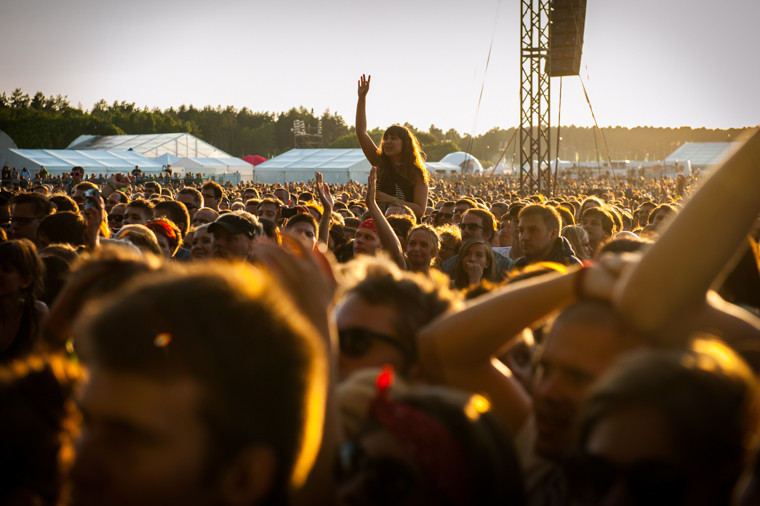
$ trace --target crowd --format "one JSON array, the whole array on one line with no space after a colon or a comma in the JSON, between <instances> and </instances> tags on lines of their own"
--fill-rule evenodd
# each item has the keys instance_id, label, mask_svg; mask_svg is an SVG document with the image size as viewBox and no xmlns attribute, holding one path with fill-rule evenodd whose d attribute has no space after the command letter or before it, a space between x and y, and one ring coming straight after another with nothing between
<instances>
[{"instance_id":1,"label":"crowd","mask_svg":"<svg viewBox=\"0 0 760 506\"><path fill-rule=\"evenodd\" d=\"M553 195L523 194L512 180L481 177L432 179L421 168L421 153L412 133L402 126L389 127L379 147L366 134L364 110L370 79L361 77L356 134L373 168L366 183L326 184L318 172L313 182L282 185L160 182L117 173L98 186L74 166L69 184L9 188L0 195L0 439L0 504L150 505L197 504L545 505L586 504L751 505L760 501L757 433L760 428L760 276L758 272L760 134L756 133L713 174L644 184L596 179L560 181Z\"/></svg>"}]
</instances>

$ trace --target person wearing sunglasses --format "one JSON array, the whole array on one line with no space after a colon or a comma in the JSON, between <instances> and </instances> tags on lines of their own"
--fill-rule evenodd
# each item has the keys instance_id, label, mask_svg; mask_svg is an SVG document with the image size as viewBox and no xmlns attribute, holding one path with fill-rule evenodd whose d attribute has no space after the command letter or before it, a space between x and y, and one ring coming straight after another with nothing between
<instances>
[{"instance_id":1,"label":"person wearing sunglasses","mask_svg":"<svg viewBox=\"0 0 760 506\"><path fill-rule=\"evenodd\" d=\"M407 377L418 375L416 335L418 329L455 305L455 296L448 288L430 278L403 271L388 259L363 255L352 263L347 276L361 276L360 280L352 283L336 309L336 324L339 336L339 375L342 380L359 370L391 364L400 375Z\"/></svg>"},{"instance_id":2,"label":"person wearing sunglasses","mask_svg":"<svg viewBox=\"0 0 760 506\"><path fill-rule=\"evenodd\" d=\"M117 232L122 226L124 220L126 208L126 204L118 204L113 207L108 215L108 225L112 232Z\"/></svg>"},{"instance_id":3,"label":"person wearing sunglasses","mask_svg":"<svg viewBox=\"0 0 760 506\"><path fill-rule=\"evenodd\" d=\"M38 193L20 193L11 199L10 203L12 209L9 229L8 234L9 239L28 239L37 245L37 231L43 218L55 212L55 207L48 198Z\"/></svg>"},{"instance_id":4,"label":"person wearing sunglasses","mask_svg":"<svg viewBox=\"0 0 760 506\"><path fill-rule=\"evenodd\" d=\"M482 209L469 209L464 212L458 225L461 231L461 238L463 243L470 239L480 239L485 241L490 244L496 232L496 221L493 215L489 211ZM512 260L497 252L494 252L494 259L496 267L496 272L495 277L501 279L505 273L511 269L513 264ZM458 255L454 255L444 262L441 266L441 270L450 276L453 281L454 273L458 259Z\"/></svg>"},{"instance_id":5,"label":"person wearing sunglasses","mask_svg":"<svg viewBox=\"0 0 760 506\"><path fill-rule=\"evenodd\" d=\"M191 222L196 212L196 211L202 207L203 199L202 194L197 189L190 187L185 187L178 192L175 200L182 203L186 206Z\"/></svg>"},{"instance_id":6,"label":"person wearing sunglasses","mask_svg":"<svg viewBox=\"0 0 760 506\"><path fill-rule=\"evenodd\" d=\"M453 223L455 202L451 201L445 201L441 206L436 217L434 223L435 227Z\"/></svg>"}]
</instances>

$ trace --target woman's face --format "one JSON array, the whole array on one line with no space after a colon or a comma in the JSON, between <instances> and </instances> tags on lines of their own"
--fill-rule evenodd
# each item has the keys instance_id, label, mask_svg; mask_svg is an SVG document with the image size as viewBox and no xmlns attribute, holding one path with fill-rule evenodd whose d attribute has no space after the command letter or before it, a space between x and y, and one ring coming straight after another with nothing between
<instances>
[{"instance_id":1,"label":"woman's face","mask_svg":"<svg viewBox=\"0 0 760 506\"><path fill-rule=\"evenodd\" d=\"M410 262L414 266L429 266L432 260L435 256L437 252L431 239L429 234L423 230L415 230L409 237L407 244L407 256Z\"/></svg>"},{"instance_id":2,"label":"woman's face","mask_svg":"<svg viewBox=\"0 0 760 506\"><path fill-rule=\"evenodd\" d=\"M18 269L8 263L0 264L0 297L12 295L20 296L21 292L30 285L30 282L22 277Z\"/></svg>"},{"instance_id":3,"label":"woman's face","mask_svg":"<svg viewBox=\"0 0 760 506\"><path fill-rule=\"evenodd\" d=\"M593 253L593 249L590 243L588 235L584 233L581 238L581 243L587 258L592 258Z\"/></svg>"},{"instance_id":4,"label":"woman's face","mask_svg":"<svg viewBox=\"0 0 760 506\"><path fill-rule=\"evenodd\" d=\"M384 137L382 143L382 147L383 153L387 156L392 159L396 158L400 159L403 149L403 140L399 137L393 134L389 134Z\"/></svg>"},{"instance_id":5,"label":"woman's face","mask_svg":"<svg viewBox=\"0 0 760 506\"><path fill-rule=\"evenodd\" d=\"M156 234L156 239L164 257L168 258L172 258L172 251L169 242L168 238L162 234Z\"/></svg>"},{"instance_id":6,"label":"woman's face","mask_svg":"<svg viewBox=\"0 0 760 506\"><path fill-rule=\"evenodd\" d=\"M193 237L191 252L192 259L206 259L212 257L212 242L213 236L209 233L207 228L203 228L196 230L196 231Z\"/></svg>"},{"instance_id":7,"label":"woman's face","mask_svg":"<svg viewBox=\"0 0 760 506\"><path fill-rule=\"evenodd\" d=\"M482 266L485 271L489 266L488 258L486 250L487 245L480 243L472 245L469 249L464 255L463 259L463 263L472 262L477 263Z\"/></svg>"}]
</instances>

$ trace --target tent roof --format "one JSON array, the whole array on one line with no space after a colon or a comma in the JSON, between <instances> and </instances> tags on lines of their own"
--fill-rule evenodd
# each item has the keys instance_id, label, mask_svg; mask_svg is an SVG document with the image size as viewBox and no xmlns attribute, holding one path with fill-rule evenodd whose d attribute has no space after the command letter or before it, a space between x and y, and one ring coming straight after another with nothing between
<instances>
[{"instance_id":1,"label":"tent roof","mask_svg":"<svg viewBox=\"0 0 760 506\"><path fill-rule=\"evenodd\" d=\"M188 133L167 133L163 134L127 135L100 136L81 135L66 148L78 150L86 149L91 150L130 150L146 156L155 157L168 153L178 157L219 157L226 158L230 155Z\"/></svg>"},{"instance_id":2,"label":"tent roof","mask_svg":"<svg viewBox=\"0 0 760 506\"><path fill-rule=\"evenodd\" d=\"M179 167L198 170L209 169L237 169L239 168L249 170L253 168L252 164L238 158L232 157L207 158L199 157L183 157L175 160L172 164L175 167Z\"/></svg>"},{"instance_id":3,"label":"tent roof","mask_svg":"<svg viewBox=\"0 0 760 506\"><path fill-rule=\"evenodd\" d=\"M371 165L366 159L361 149L293 149L271 159L256 166L257 170L294 170L345 171L351 169L365 169L369 171Z\"/></svg>"},{"instance_id":4,"label":"tent roof","mask_svg":"<svg viewBox=\"0 0 760 506\"><path fill-rule=\"evenodd\" d=\"M8 148L9 149L14 149L18 147L13 140L4 132L0 129L0 150Z\"/></svg>"},{"instance_id":5,"label":"tent roof","mask_svg":"<svg viewBox=\"0 0 760 506\"><path fill-rule=\"evenodd\" d=\"M9 149L4 154L5 163L11 163L16 166L23 166L28 161L27 167L39 170L39 166L44 166L51 171L68 171L75 166L81 166L90 172L129 172L137 165L145 172L159 172L162 165L151 159L134 152L128 151L45 150L39 149Z\"/></svg>"},{"instance_id":6,"label":"tent roof","mask_svg":"<svg viewBox=\"0 0 760 506\"><path fill-rule=\"evenodd\" d=\"M723 142L687 142L678 148L665 159L665 162L669 162L690 161L693 167L705 167L722 162L728 154L731 148L739 143Z\"/></svg>"},{"instance_id":7,"label":"tent roof","mask_svg":"<svg viewBox=\"0 0 760 506\"><path fill-rule=\"evenodd\" d=\"M484 170L477 158L465 152L460 151L447 154L439 162L455 165L461 170L465 168L465 165L470 165L469 172L480 171Z\"/></svg>"}]
</instances>

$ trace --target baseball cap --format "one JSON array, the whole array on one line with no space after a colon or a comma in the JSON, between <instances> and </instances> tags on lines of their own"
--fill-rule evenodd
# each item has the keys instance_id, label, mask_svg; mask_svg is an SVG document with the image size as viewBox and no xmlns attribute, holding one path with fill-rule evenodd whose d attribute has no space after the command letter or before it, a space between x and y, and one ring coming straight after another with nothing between
<instances>
[{"instance_id":1,"label":"baseball cap","mask_svg":"<svg viewBox=\"0 0 760 506\"><path fill-rule=\"evenodd\" d=\"M234 211L236 212L225 213L221 215L212 223L208 227L209 232L213 234L217 230L221 228L233 234L242 234L251 239L261 234L262 228L256 217L244 211Z\"/></svg>"}]
</instances>

